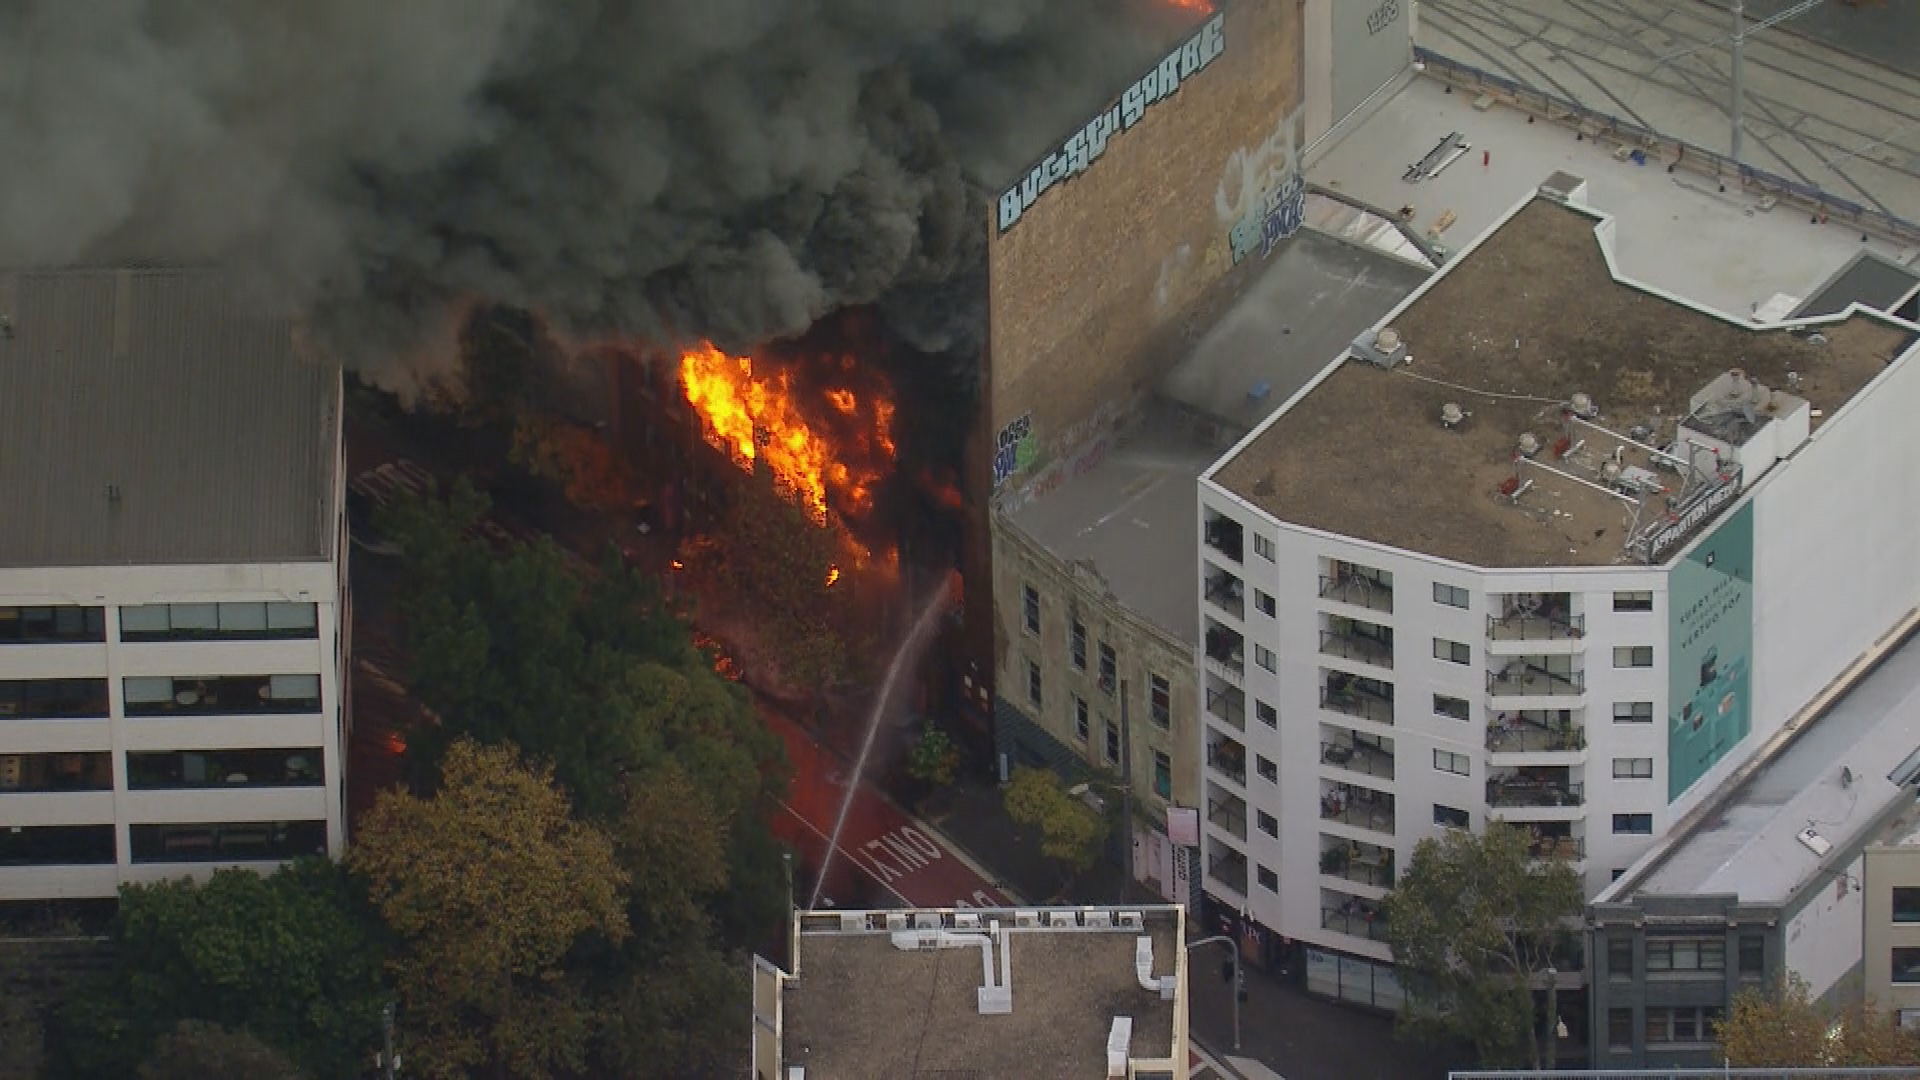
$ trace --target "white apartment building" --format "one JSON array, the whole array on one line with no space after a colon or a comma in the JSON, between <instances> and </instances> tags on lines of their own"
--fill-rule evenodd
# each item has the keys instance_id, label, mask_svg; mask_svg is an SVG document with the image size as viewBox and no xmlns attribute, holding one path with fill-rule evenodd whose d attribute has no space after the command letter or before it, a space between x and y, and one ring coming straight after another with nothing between
<instances>
[{"instance_id":1,"label":"white apartment building","mask_svg":"<svg viewBox=\"0 0 1920 1080\"><path fill-rule=\"evenodd\" d=\"M1855 305L1833 318L1764 326L1694 305L1619 272L1614 218L1587 205L1585 181L1558 173L1452 260L1200 478L1204 886L1210 897L1270 934L1306 944L1308 988L1391 1008L1399 1001L1377 905L1420 838L1501 818L1532 830L1538 857L1569 860L1596 895L1920 601L1920 576L1913 573L1920 397L1914 326Z\"/></svg>"},{"instance_id":2,"label":"white apartment building","mask_svg":"<svg viewBox=\"0 0 1920 1080\"><path fill-rule=\"evenodd\" d=\"M0 580L0 900L111 898L120 886L344 848L346 554L341 379L338 367L302 356L290 320L256 314L217 272L171 269L109 269L0 274Z\"/></svg>"}]
</instances>

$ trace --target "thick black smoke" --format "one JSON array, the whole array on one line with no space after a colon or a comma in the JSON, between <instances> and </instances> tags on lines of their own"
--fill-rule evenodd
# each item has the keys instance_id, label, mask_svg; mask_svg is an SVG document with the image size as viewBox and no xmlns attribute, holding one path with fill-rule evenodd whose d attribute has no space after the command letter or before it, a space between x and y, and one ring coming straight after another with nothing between
<instances>
[{"instance_id":1,"label":"thick black smoke","mask_svg":"<svg viewBox=\"0 0 1920 1080\"><path fill-rule=\"evenodd\" d=\"M461 300L476 297L535 307L572 332L713 338L737 347L801 331L826 311L877 300L909 337L937 349L978 321L952 282L979 269L986 188L1004 183L1141 67L1172 33L1142 0L553 0L14 0L0 8L0 262L17 266L131 260L233 263L367 357L419 331Z\"/></svg>"}]
</instances>

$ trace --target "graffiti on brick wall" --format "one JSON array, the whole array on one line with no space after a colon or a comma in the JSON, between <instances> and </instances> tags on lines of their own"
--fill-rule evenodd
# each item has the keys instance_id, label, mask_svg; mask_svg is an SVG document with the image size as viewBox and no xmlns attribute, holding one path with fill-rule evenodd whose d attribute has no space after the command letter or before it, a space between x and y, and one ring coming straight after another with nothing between
<instances>
[{"instance_id":1,"label":"graffiti on brick wall","mask_svg":"<svg viewBox=\"0 0 1920 1080\"><path fill-rule=\"evenodd\" d=\"M1211 65L1224 50L1224 15L1216 14L1197 32L1126 89L1118 99L1065 141L1059 150L1049 154L997 200L997 228L1002 234L1011 228L1034 203L1049 190L1084 172L1100 159L1111 137L1132 129L1150 107L1173 96L1184 82Z\"/></svg>"},{"instance_id":2,"label":"graffiti on brick wall","mask_svg":"<svg viewBox=\"0 0 1920 1080\"><path fill-rule=\"evenodd\" d=\"M1216 193L1216 213L1221 226L1226 229L1233 263L1237 265L1257 250L1265 258L1276 244L1297 232L1303 223L1305 187L1301 168L1299 142L1303 109L1298 107L1280 117L1272 131L1260 143L1235 149L1225 160Z\"/></svg>"},{"instance_id":3,"label":"graffiti on brick wall","mask_svg":"<svg viewBox=\"0 0 1920 1080\"><path fill-rule=\"evenodd\" d=\"M1037 446L1032 430L1031 413L1022 415L1002 428L996 438L995 456L993 460L994 486L997 490L1005 481L1031 463L1037 452Z\"/></svg>"}]
</instances>

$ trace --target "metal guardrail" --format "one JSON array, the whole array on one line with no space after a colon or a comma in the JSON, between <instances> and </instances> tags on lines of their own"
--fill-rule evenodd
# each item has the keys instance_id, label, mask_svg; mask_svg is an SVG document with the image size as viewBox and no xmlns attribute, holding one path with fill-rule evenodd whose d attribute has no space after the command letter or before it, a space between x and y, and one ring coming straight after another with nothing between
<instances>
[{"instance_id":1,"label":"metal guardrail","mask_svg":"<svg viewBox=\"0 0 1920 1080\"><path fill-rule=\"evenodd\" d=\"M1584 637L1584 615L1547 616L1515 612L1497 616L1487 615L1488 638L1498 642L1578 639Z\"/></svg>"},{"instance_id":2,"label":"metal guardrail","mask_svg":"<svg viewBox=\"0 0 1920 1080\"><path fill-rule=\"evenodd\" d=\"M1902 244L1920 244L1920 225L1750 165L1735 163L1723 155L1694 144L1657 133L1638 124L1460 62L1416 45L1414 58L1425 65L1426 75L1464 88L1498 92L1517 107L1540 114L1553 122L1568 122L1598 138L1609 138L1670 157L1676 166L1717 179L1732 176L1747 190L1770 195L1830 219L1852 224Z\"/></svg>"},{"instance_id":3,"label":"metal guardrail","mask_svg":"<svg viewBox=\"0 0 1920 1080\"><path fill-rule=\"evenodd\" d=\"M1395 763L1394 755L1383 750L1360 744L1331 743L1322 741L1320 762L1327 765L1379 778L1393 780Z\"/></svg>"},{"instance_id":4,"label":"metal guardrail","mask_svg":"<svg viewBox=\"0 0 1920 1080\"><path fill-rule=\"evenodd\" d=\"M1321 707L1330 711L1356 717L1391 726L1394 722L1392 700L1357 691L1337 692L1322 686L1320 698Z\"/></svg>"},{"instance_id":5,"label":"metal guardrail","mask_svg":"<svg viewBox=\"0 0 1920 1080\"><path fill-rule=\"evenodd\" d=\"M1382 584L1360 575L1333 577L1322 575L1320 579L1319 596L1323 599L1329 599L1389 614L1393 612L1393 592L1391 586Z\"/></svg>"}]
</instances>

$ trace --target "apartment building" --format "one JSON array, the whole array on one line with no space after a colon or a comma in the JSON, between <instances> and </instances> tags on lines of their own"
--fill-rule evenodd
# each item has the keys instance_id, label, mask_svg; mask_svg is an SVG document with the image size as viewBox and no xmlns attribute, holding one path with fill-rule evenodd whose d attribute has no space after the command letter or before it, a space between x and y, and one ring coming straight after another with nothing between
<instances>
[{"instance_id":1,"label":"apartment building","mask_svg":"<svg viewBox=\"0 0 1920 1080\"><path fill-rule=\"evenodd\" d=\"M1529 830L1537 857L1569 861L1597 895L1920 601L1920 585L1906 569L1914 511L1880 493L1905 489L1920 448L1907 417L1920 402L1913 325L1852 304L1841 315L1783 326L1728 315L1724 295L1694 302L1626 275L1620 249L1649 243L1591 204L1586 180L1553 173L1201 477L1199 517L1204 890L1252 936L1303 943L1309 989L1389 1009L1399 1005L1379 903L1420 838L1501 818ZM1833 268L1809 259L1807 281Z\"/></svg>"},{"instance_id":2,"label":"apartment building","mask_svg":"<svg viewBox=\"0 0 1920 1080\"><path fill-rule=\"evenodd\" d=\"M264 313L229 279L214 271L143 267L0 274L0 494L9 509L0 529L0 901L111 898L120 885L342 850L347 598L340 371L302 353L291 320Z\"/></svg>"}]
</instances>

